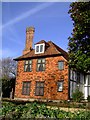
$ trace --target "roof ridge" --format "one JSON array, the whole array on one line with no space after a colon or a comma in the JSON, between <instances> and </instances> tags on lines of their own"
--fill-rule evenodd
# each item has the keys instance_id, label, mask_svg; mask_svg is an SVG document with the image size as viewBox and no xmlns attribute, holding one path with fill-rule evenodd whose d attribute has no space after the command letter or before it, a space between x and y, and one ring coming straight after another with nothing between
<instances>
[{"instance_id":1,"label":"roof ridge","mask_svg":"<svg viewBox=\"0 0 90 120\"><path fill-rule=\"evenodd\" d=\"M40 42L48 43L44 40L40 40L39 42L35 43L35 45L38 44L42 43Z\"/></svg>"}]
</instances>

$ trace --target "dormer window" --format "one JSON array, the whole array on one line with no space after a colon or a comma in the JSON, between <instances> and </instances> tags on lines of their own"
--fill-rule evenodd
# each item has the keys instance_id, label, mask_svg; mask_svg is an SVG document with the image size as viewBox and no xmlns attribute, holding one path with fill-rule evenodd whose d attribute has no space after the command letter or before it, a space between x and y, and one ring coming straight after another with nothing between
<instances>
[{"instance_id":1,"label":"dormer window","mask_svg":"<svg viewBox=\"0 0 90 120\"><path fill-rule=\"evenodd\" d=\"M44 53L45 49L45 43L41 43L43 44L39 44L35 45L35 54L37 54Z\"/></svg>"}]
</instances>

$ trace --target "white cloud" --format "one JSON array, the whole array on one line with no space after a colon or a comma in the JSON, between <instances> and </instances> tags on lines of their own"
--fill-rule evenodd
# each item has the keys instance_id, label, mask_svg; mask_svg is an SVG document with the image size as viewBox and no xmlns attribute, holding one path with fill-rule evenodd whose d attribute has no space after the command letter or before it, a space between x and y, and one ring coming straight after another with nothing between
<instances>
[{"instance_id":1,"label":"white cloud","mask_svg":"<svg viewBox=\"0 0 90 120\"><path fill-rule=\"evenodd\" d=\"M41 10L42 10L52 5L53 4L55 3L52 2L50 3L43 3L28 11L20 15L8 22L1 27L3 28L8 27L8 26L20 21L28 17L29 16L34 14L40 11Z\"/></svg>"}]
</instances>

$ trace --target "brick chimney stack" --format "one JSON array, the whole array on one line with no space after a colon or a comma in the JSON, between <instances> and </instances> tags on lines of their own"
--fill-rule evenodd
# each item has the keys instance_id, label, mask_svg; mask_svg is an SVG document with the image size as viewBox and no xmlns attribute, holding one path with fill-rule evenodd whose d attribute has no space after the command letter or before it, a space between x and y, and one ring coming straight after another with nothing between
<instances>
[{"instance_id":1,"label":"brick chimney stack","mask_svg":"<svg viewBox=\"0 0 90 120\"><path fill-rule=\"evenodd\" d=\"M32 47L33 45L33 40L35 28L33 27L29 27L27 28L26 29L26 40L25 49L23 51L23 55L27 53L33 49Z\"/></svg>"}]
</instances>

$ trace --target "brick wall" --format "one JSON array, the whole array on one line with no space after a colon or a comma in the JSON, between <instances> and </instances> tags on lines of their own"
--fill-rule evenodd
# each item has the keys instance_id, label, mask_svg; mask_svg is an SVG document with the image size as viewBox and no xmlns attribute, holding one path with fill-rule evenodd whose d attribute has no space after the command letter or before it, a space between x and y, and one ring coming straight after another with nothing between
<instances>
[{"instance_id":1,"label":"brick wall","mask_svg":"<svg viewBox=\"0 0 90 120\"><path fill-rule=\"evenodd\" d=\"M36 71L37 61L37 59L33 59L32 66L32 72L24 72L24 60L20 61L18 61L17 76L16 80L15 95L16 98L31 98L35 99L39 98L49 100L67 100L68 98L68 66L67 61L61 56L57 56L59 57L49 57L45 59L46 61L46 67L45 71L39 72ZM35 89L36 81L42 81L46 82L44 84L44 96L35 96ZM30 95L29 96L25 95L22 95L22 82L25 81L31 81ZM61 92L57 92L57 82L58 80L62 80L62 79L64 80L63 89L63 91ZM64 61L64 70L59 70L58 67L58 61L59 61L62 60Z\"/></svg>"}]
</instances>

